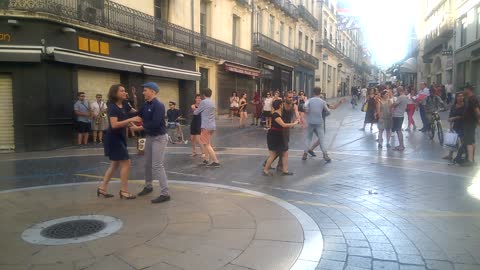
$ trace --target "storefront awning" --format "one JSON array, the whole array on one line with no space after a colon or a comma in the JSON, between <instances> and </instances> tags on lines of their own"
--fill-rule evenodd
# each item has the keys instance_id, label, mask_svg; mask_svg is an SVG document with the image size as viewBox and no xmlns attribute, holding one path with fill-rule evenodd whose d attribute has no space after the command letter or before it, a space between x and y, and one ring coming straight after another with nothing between
<instances>
[{"instance_id":1,"label":"storefront awning","mask_svg":"<svg viewBox=\"0 0 480 270\"><path fill-rule=\"evenodd\" d=\"M405 73L417 73L417 62L416 58L413 57L408 59L400 66L400 72Z\"/></svg>"},{"instance_id":2,"label":"storefront awning","mask_svg":"<svg viewBox=\"0 0 480 270\"><path fill-rule=\"evenodd\" d=\"M82 65L89 66L111 69L118 70L134 72L138 73L142 73L142 71L140 63L133 62L127 61L120 59L108 57L101 56L87 53L65 50L58 48L51 47L47 48L47 54L53 54L54 60L60 62Z\"/></svg>"},{"instance_id":3,"label":"storefront awning","mask_svg":"<svg viewBox=\"0 0 480 270\"><path fill-rule=\"evenodd\" d=\"M259 77L260 75L260 70L243 66L230 63L226 63L224 64L226 72L227 71L237 73L249 76L255 77Z\"/></svg>"},{"instance_id":4,"label":"storefront awning","mask_svg":"<svg viewBox=\"0 0 480 270\"><path fill-rule=\"evenodd\" d=\"M0 46L0 62L41 62L41 56L42 52L41 48L25 47L8 47Z\"/></svg>"},{"instance_id":5,"label":"storefront awning","mask_svg":"<svg viewBox=\"0 0 480 270\"><path fill-rule=\"evenodd\" d=\"M146 63L130 61L121 59L86 53L53 47L47 47L47 53L53 56L55 61L74 64L117 70L139 73L143 73L147 75L187 80L193 80L195 81L200 79L200 74L199 72L156 65Z\"/></svg>"},{"instance_id":6,"label":"storefront awning","mask_svg":"<svg viewBox=\"0 0 480 270\"><path fill-rule=\"evenodd\" d=\"M195 81L200 80L200 73L198 72L180 69L171 68L162 66L143 65L143 71L146 75L150 75L164 77L180 79L185 80L190 80Z\"/></svg>"}]
</instances>

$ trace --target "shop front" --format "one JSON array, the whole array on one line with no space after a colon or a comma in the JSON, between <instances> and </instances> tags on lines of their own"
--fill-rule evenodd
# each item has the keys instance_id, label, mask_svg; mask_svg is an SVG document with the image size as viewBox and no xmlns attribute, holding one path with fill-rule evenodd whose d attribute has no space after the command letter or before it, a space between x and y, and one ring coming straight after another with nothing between
<instances>
[{"instance_id":1,"label":"shop front","mask_svg":"<svg viewBox=\"0 0 480 270\"><path fill-rule=\"evenodd\" d=\"M294 70L294 90L300 91L304 91L307 96L312 96L313 92L314 83L315 75L315 70L306 68L301 66L297 66Z\"/></svg>"},{"instance_id":2,"label":"shop front","mask_svg":"<svg viewBox=\"0 0 480 270\"><path fill-rule=\"evenodd\" d=\"M260 70L260 75L257 81L257 86L263 94L266 91L273 91L278 90L282 92L292 90L293 74L293 68L259 57L258 59L257 66Z\"/></svg>"},{"instance_id":3,"label":"shop front","mask_svg":"<svg viewBox=\"0 0 480 270\"><path fill-rule=\"evenodd\" d=\"M185 112L196 91L195 82L200 79L200 75L196 70L194 57L186 55L179 56L172 51L115 37L109 35L59 23L50 22L39 19L18 19L19 27L0 23L0 32L9 33L10 41L0 43L0 99L9 100L11 114L1 114L5 118L12 118L14 124L9 127L0 126L0 148L12 151L29 151L46 150L71 145L73 141L73 106L78 92L86 92L87 100L94 101L95 94L102 94L106 102L108 91L111 85L122 83L131 96L133 89L137 90L139 105L143 104L141 84L147 81L156 81L160 87L159 99L165 103L171 100L176 101Z\"/></svg>"},{"instance_id":4,"label":"shop front","mask_svg":"<svg viewBox=\"0 0 480 270\"><path fill-rule=\"evenodd\" d=\"M256 80L260 75L260 70L251 67L229 62L225 62L218 70L218 113L223 114L228 113L230 105L230 101L229 101L233 91L236 91L239 96L243 93L247 93L247 100L249 101L253 99L256 89Z\"/></svg>"}]
</instances>

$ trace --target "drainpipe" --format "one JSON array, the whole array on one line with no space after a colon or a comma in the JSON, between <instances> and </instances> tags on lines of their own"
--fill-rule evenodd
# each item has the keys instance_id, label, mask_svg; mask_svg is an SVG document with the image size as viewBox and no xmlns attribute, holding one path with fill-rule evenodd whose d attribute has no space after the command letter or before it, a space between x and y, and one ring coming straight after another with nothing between
<instances>
[{"instance_id":1,"label":"drainpipe","mask_svg":"<svg viewBox=\"0 0 480 270\"><path fill-rule=\"evenodd\" d=\"M196 0L191 0L191 27L192 31L195 31L194 26L194 1Z\"/></svg>"},{"instance_id":2,"label":"drainpipe","mask_svg":"<svg viewBox=\"0 0 480 270\"><path fill-rule=\"evenodd\" d=\"M255 10L255 0L251 0L251 63L252 67L255 67L255 57L253 51L253 44L255 36L254 32L254 28Z\"/></svg>"}]
</instances>

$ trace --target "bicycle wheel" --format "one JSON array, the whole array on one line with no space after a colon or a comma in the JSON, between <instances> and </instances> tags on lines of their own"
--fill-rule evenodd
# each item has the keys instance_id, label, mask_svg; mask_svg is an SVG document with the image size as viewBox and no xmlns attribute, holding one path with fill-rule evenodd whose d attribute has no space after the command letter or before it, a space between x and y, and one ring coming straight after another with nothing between
<instances>
[{"instance_id":1,"label":"bicycle wheel","mask_svg":"<svg viewBox=\"0 0 480 270\"><path fill-rule=\"evenodd\" d=\"M436 127L434 122L430 124L430 129L429 127L428 135L431 141L432 139L433 141L435 134L435 129Z\"/></svg>"},{"instance_id":2,"label":"bicycle wheel","mask_svg":"<svg viewBox=\"0 0 480 270\"><path fill-rule=\"evenodd\" d=\"M437 128L438 138L441 145L443 145L444 141L444 137L442 125L440 121L438 121L437 124Z\"/></svg>"}]
</instances>

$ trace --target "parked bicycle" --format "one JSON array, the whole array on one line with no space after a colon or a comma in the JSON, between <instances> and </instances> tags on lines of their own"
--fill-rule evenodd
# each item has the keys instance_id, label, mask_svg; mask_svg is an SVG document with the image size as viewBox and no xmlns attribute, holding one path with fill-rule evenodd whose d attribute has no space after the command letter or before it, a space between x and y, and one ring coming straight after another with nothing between
<instances>
[{"instance_id":1,"label":"parked bicycle","mask_svg":"<svg viewBox=\"0 0 480 270\"><path fill-rule=\"evenodd\" d=\"M440 118L440 116L438 112L433 112L431 118L431 120L429 132L429 138L434 141L435 133L437 133L440 144L443 145L444 141L444 136L442 124Z\"/></svg>"}]
</instances>

